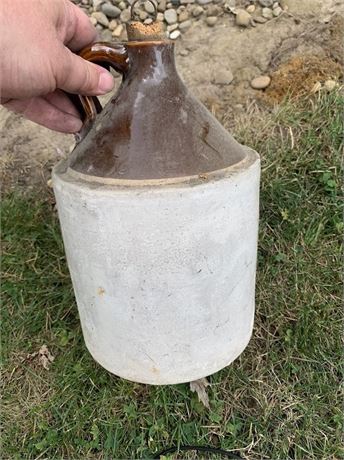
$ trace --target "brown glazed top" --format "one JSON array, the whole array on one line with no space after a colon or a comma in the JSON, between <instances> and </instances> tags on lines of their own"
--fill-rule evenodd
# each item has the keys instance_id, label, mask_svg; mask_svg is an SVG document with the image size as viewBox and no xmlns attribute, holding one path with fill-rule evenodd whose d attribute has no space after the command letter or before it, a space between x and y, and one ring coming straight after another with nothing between
<instances>
[{"instance_id":1,"label":"brown glazed top","mask_svg":"<svg viewBox=\"0 0 344 460\"><path fill-rule=\"evenodd\" d=\"M198 100L190 94L177 73L174 58L174 44L169 41L153 41L143 42L137 41L124 44L127 50L129 65L123 76L122 84L117 93L96 118L91 129L82 141L76 146L69 159L69 167L73 170L89 176L131 180L159 179L198 175L232 166L245 158L245 151Z\"/></svg>"}]
</instances>

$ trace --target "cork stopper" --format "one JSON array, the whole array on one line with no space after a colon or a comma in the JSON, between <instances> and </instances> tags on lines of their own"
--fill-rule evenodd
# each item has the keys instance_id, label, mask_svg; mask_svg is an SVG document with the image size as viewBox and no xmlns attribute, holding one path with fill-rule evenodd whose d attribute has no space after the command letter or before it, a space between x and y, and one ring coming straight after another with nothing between
<instances>
[{"instance_id":1,"label":"cork stopper","mask_svg":"<svg viewBox=\"0 0 344 460\"><path fill-rule=\"evenodd\" d=\"M157 41L166 40L165 36L161 22L155 21L150 24L144 24L138 21L130 21L126 26L128 38L128 41Z\"/></svg>"}]
</instances>

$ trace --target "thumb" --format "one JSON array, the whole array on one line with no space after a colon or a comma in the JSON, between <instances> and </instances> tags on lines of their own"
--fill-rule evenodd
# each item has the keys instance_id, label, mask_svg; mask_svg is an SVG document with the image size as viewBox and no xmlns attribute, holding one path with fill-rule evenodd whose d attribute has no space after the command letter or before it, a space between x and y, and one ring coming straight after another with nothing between
<instances>
[{"instance_id":1,"label":"thumb","mask_svg":"<svg viewBox=\"0 0 344 460\"><path fill-rule=\"evenodd\" d=\"M60 57L57 61L59 64L56 70L55 76L57 89L61 89L67 92L91 96L104 94L112 90L114 86L114 80L111 74L105 69L84 59L73 53L68 48L64 47Z\"/></svg>"}]
</instances>

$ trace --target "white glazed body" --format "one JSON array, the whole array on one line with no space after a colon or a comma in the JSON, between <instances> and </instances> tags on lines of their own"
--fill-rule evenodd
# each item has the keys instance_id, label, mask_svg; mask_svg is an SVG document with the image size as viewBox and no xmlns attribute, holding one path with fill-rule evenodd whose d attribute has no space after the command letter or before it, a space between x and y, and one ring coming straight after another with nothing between
<instances>
[{"instance_id":1,"label":"white glazed body","mask_svg":"<svg viewBox=\"0 0 344 460\"><path fill-rule=\"evenodd\" d=\"M253 324L258 223L259 181L260 170L258 156L250 150L251 161L244 160L224 177L197 183L179 182L163 185L129 186L105 185L74 178L59 165L53 173L54 188L67 258L77 302L85 342L94 359L112 373L133 381L151 384L173 384L195 380L213 373L228 365L244 350L251 336Z\"/></svg>"}]
</instances>

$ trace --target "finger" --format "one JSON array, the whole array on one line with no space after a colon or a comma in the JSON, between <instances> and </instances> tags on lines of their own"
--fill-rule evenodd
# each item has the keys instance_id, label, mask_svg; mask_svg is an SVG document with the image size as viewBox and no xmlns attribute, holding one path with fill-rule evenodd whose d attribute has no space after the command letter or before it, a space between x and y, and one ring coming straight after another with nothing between
<instances>
[{"instance_id":1,"label":"finger","mask_svg":"<svg viewBox=\"0 0 344 460\"><path fill-rule=\"evenodd\" d=\"M68 0L66 10L66 23L69 24L66 31L66 36L64 42L67 47L73 51L76 52L80 50L84 47L95 41L97 37L97 32L95 28L91 23L88 17L82 10Z\"/></svg>"},{"instance_id":2,"label":"finger","mask_svg":"<svg viewBox=\"0 0 344 460\"><path fill-rule=\"evenodd\" d=\"M56 71L56 87L70 93L86 95L98 95L105 94L113 89L114 85L114 80L111 74L107 70L76 55L64 46L58 59L59 65Z\"/></svg>"},{"instance_id":3,"label":"finger","mask_svg":"<svg viewBox=\"0 0 344 460\"><path fill-rule=\"evenodd\" d=\"M66 133L75 133L81 130L82 124L81 119L60 110L55 106L51 104L46 100L40 97L36 97L31 99L21 100L15 100L13 99L4 104L6 108L14 112L21 114L32 121L53 130Z\"/></svg>"},{"instance_id":4,"label":"finger","mask_svg":"<svg viewBox=\"0 0 344 460\"><path fill-rule=\"evenodd\" d=\"M47 102L51 104L61 111L66 112L64 113L69 114L78 118L80 118L80 113L72 102L64 92L60 90L56 90L56 91L45 96L44 97L44 98Z\"/></svg>"}]
</instances>

